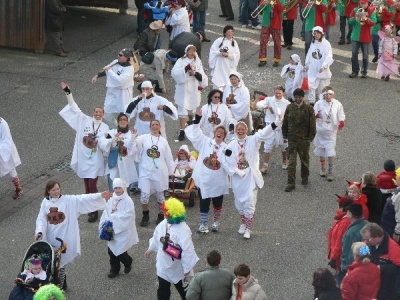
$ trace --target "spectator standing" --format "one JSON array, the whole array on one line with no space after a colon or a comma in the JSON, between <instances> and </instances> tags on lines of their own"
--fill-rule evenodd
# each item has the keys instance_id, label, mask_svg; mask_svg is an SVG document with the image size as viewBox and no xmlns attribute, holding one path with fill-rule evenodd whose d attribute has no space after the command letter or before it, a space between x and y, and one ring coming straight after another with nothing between
<instances>
[{"instance_id":1,"label":"spectator standing","mask_svg":"<svg viewBox=\"0 0 400 300\"><path fill-rule=\"evenodd\" d=\"M167 25L172 26L172 30L170 36L170 41L182 32L190 32L190 25L188 12L186 8L186 4L185 0L177 0L175 6L171 8L169 14L166 18L165 23Z\"/></svg>"},{"instance_id":2,"label":"spectator standing","mask_svg":"<svg viewBox=\"0 0 400 300\"><path fill-rule=\"evenodd\" d=\"M207 255L207 262L209 266L208 268L200 272L198 272L190 282L186 296L186 300L230 300L232 293L232 285L235 275L229 270L220 268L221 259L221 255L217 250L212 250Z\"/></svg>"},{"instance_id":3,"label":"spectator standing","mask_svg":"<svg viewBox=\"0 0 400 300\"><path fill-rule=\"evenodd\" d=\"M372 172L367 172L362 175L362 191L361 189L362 194L366 195L367 201L366 205L367 205L369 212L369 216L368 221L375 223L380 224L381 217L382 213L382 194L380 190L377 186L376 177Z\"/></svg>"},{"instance_id":4,"label":"spectator standing","mask_svg":"<svg viewBox=\"0 0 400 300\"><path fill-rule=\"evenodd\" d=\"M304 91L301 89L296 89L293 93L296 101L287 106L284 116L282 130L283 140L288 142L288 153L289 157L288 172L288 183L285 189L286 192L290 192L295 189L297 156L298 154L301 162L301 185L308 185L309 169L309 156L310 144L313 140L316 134L316 121L313 109L310 105L304 102Z\"/></svg>"},{"instance_id":5,"label":"spectator standing","mask_svg":"<svg viewBox=\"0 0 400 300\"><path fill-rule=\"evenodd\" d=\"M46 0L45 3L45 26L49 34L49 38L52 44L53 50L56 56L64 57L68 57L68 51L64 48L63 37L64 26L62 16L66 12L66 8L62 4L61 0Z\"/></svg>"},{"instance_id":6,"label":"spectator standing","mask_svg":"<svg viewBox=\"0 0 400 300\"><path fill-rule=\"evenodd\" d=\"M226 21L233 21L234 19L234 15L232 7L231 0L220 0L221 12L223 13L218 17L226 18Z\"/></svg>"},{"instance_id":7,"label":"spectator standing","mask_svg":"<svg viewBox=\"0 0 400 300\"><path fill-rule=\"evenodd\" d=\"M200 32L204 34L203 42L210 42L210 40L206 38L205 34L206 18L206 12L208 8L208 0L201 0L201 4L197 7L196 8L192 8L193 14L193 23L192 21L193 29L193 33L195 33Z\"/></svg>"},{"instance_id":8,"label":"spectator standing","mask_svg":"<svg viewBox=\"0 0 400 300\"><path fill-rule=\"evenodd\" d=\"M313 274L313 279L312 284L314 288L314 298L320 300L342 300L340 289L336 285L335 280L331 272L326 268L318 268Z\"/></svg>"},{"instance_id":9,"label":"spectator standing","mask_svg":"<svg viewBox=\"0 0 400 300\"><path fill-rule=\"evenodd\" d=\"M294 21L297 19L298 11L298 3L302 0L284 0L280 3L284 6L284 9L282 17L282 29L284 44L282 44L282 47L287 49L288 50L292 50L293 42Z\"/></svg>"},{"instance_id":10,"label":"spectator standing","mask_svg":"<svg viewBox=\"0 0 400 300\"><path fill-rule=\"evenodd\" d=\"M387 200L391 195L392 190L396 188L397 186L395 182L396 178L396 174L395 169L396 171L395 162L392 160L386 160L384 163L384 170L380 173L377 176L377 184L378 188L380 188L382 195L382 211L384 207Z\"/></svg>"},{"instance_id":11,"label":"spectator standing","mask_svg":"<svg viewBox=\"0 0 400 300\"><path fill-rule=\"evenodd\" d=\"M232 289L232 293L231 300L240 300L238 299L247 300L253 299L262 300L267 300L267 297L264 291L259 284L257 279L254 278L250 273L250 268L244 264L237 265L234 270L234 273L236 277L233 282Z\"/></svg>"}]
</instances>

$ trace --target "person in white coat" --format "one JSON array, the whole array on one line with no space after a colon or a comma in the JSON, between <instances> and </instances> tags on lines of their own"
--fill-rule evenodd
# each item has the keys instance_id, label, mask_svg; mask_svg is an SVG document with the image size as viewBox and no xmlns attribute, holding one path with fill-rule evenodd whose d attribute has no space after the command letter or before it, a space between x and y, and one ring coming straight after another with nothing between
<instances>
[{"instance_id":1,"label":"person in white coat","mask_svg":"<svg viewBox=\"0 0 400 300\"><path fill-rule=\"evenodd\" d=\"M226 25L223 30L223 37L217 38L212 45L210 49L209 60L209 65L210 73L212 78L211 80L213 83L213 88L218 89L224 91L225 86L229 84L229 77L232 71L237 71L237 67L240 59L240 52L239 47L237 41L233 38L234 34L234 28L230 25Z\"/></svg>"},{"instance_id":2,"label":"person in white coat","mask_svg":"<svg viewBox=\"0 0 400 300\"><path fill-rule=\"evenodd\" d=\"M218 126L225 126L226 130L232 133L237 122L233 117L231 112L227 105L222 102L223 92L217 89L212 89L207 97L207 103L201 109L201 113L202 117L199 124L202 131L205 135L209 137L214 138L214 129Z\"/></svg>"},{"instance_id":3,"label":"person in white coat","mask_svg":"<svg viewBox=\"0 0 400 300\"><path fill-rule=\"evenodd\" d=\"M185 49L185 55L176 62L171 72L171 74L176 84L174 99L178 107L178 113L180 121L180 132L177 140L184 141L184 130L188 118L192 120L196 108L200 105L201 99L201 90L208 86L208 78L204 71L202 63L196 52L196 47L192 45L188 45Z\"/></svg>"},{"instance_id":4,"label":"person in white coat","mask_svg":"<svg viewBox=\"0 0 400 300\"><path fill-rule=\"evenodd\" d=\"M60 247L60 242L56 238L62 239L67 245L66 253L63 253L60 268L60 272L59 277L60 281L59 288L66 287L65 266L71 262L80 255L81 251L79 227L78 219L80 215L98 210L103 210L107 207L104 199L108 199L112 196L107 190L101 193L97 193L78 195L62 195L60 183L54 180L49 180L46 185L44 195L36 221L35 240L41 239L46 241L56 248Z\"/></svg>"},{"instance_id":5,"label":"person in white coat","mask_svg":"<svg viewBox=\"0 0 400 300\"><path fill-rule=\"evenodd\" d=\"M202 110L198 109L193 125L186 127L185 132L188 138L199 153L198 162L195 168L192 176L198 189L200 209L200 226L197 232L204 233L209 233L208 220L208 216L210 203L213 202L213 222L211 228L213 232L219 232L221 213L222 215L223 196L229 193L229 178L228 174L222 166L221 161L224 156L224 152L227 146L224 141L227 135L227 130L222 124L215 127L213 136L212 138L202 132L199 126L200 119L202 118Z\"/></svg>"},{"instance_id":6,"label":"person in white coat","mask_svg":"<svg viewBox=\"0 0 400 300\"><path fill-rule=\"evenodd\" d=\"M302 64L300 56L296 54L292 54L290 57L290 63L285 65L282 69L281 74L281 78L286 78L285 87L286 98L291 102L295 101L294 100L293 91L298 88L301 88L303 76L303 70L304 68Z\"/></svg>"},{"instance_id":7,"label":"person in white coat","mask_svg":"<svg viewBox=\"0 0 400 300\"><path fill-rule=\"evenodd\" d=\"M170 198L164 202L163 207L165 218L155 229L152 237L149 241L149 245L148 249L145 253L145 257L149 258L152 252L157 252L157 261L156 266L159 285L157 292L157 300L169 300L171 295L170 284L174 284L181 298L184 299L186 293L183 286L183 282L188 277L194 275L193 269L199 259L195 251L191 235L192 235L190 228L186 223L186 213L185 208L182 202L175 198ZM168 253L168 249L171 242L180 247L181 251L176 251L181 253L179 258L173 257Z\"/></svg>"},{"instance_id":8,"label":"person in white coat","mask_svg":"<svg viewBox=\"0 0 400 300\"><path fill-rule=\"evenodd\" d=\"M250 93L248 89L245 85L242 76L239 72L231 72L229 76L230 83L226 86L223 95L223 103L227 105L230 110L233 117L236 121L241 121L245 122L249 130L249 134L253 129L253 123L250 108Z\"/></svg>"},{"instance_id":9,"label":"person in white coat","mask_svg":"<svg viewBox=\"0 0 400 300\"><path fill-rule=\"evenodd\" d=\"M306 57L305 64L305 68L308 72L308 87L309 85L308 98L309 102L312 106L314 104L318 96L321 92L323 87L329 85L332 75L330 68L334 60L333 59L332 50L330 42L324 38L324 33L322 27L318 26L313 28L313 36L311 44ZM316 92L318 89L318 95Z\"/></svg>"},{"instance_id":10,"label":"person in white coat","mask_svg":"<svg viewBox=\"0 0 400 300\"><path fill-rule=\"evenodd\" d=\"M129 129L128 124L128 116L122 113L117 118L118 125L117 129L113 129L107 132L105 136L101 138L99 142L100 146L106 148L109 154L106 169L106 174L108 174L110 180L117 178L125 179L128 185L137 181L138 177L136 169L134 164L137 157L137 149L135 139L135 137ZM109 180L110 190L112 190L111 182Z\"/></svg>"},{"instance_id":11,"label":"person in white coat","mask_svg":"<svg viewBox=\"0 0 400 300\"><path fill-rule=\"evenodd\" d=\"M320 177L326 177L328 181L333 181L333 165L336 154L335 150L337 137L337 132L342 130L345 125L345 115L343 105L338 100L334 99L334 91L332 87L328 86L323 88L321 99L315 103L314 109L316 116L316 135L313 142L315 147L314 152L315 155L320 157ZM328 161L328 168L326 168L326 158Z\"/></svg>"},{"instance_id":12,"label":"person in white coat","mask_svg":"<svg viewBox=\"0 0 400 300\"><path fill-rule=\"evenodd\" d=\"M271 97L267 97L263 100L259 101L256 105L259 110L265 110L265 124L268 125L275 121L278 116L283 117L287 107L291 102L283 97L284 89L282 86L275 86L274 89L274 96ZM271 153L274 147L280 148L282 155L282 169L286 170L288 166L287 154L286 150L288 146L287 142L288 141L284 142L281 129L280 127L274 130L274 135L268 139L264 140L264 153L263 164L260 169L261 173L266 174L268 171L268 166L270 158Z\"/></svg>"},{"instance_id":13,"label":"person in white coat","mask_svg":"<svg viewBox=\"0 0 400 300\"><path fill-rule=\"evenodd\" d=\"M99 224L99 230L101 230L103 225L106 221L112 222L112 240L108 241L108 252L110 259L111 268L108 277L113 278L119 274L121 266L121 262L124 266L124 273L129 273L132 268L132 257L127 252L132 246L136 245L139 241L135 223L135 209L133 201L127 193L125 180L116 177L113 181L113 187L114 191L112 197L107 202L107 206L102 215Z\"/></svg>"},{"instance_id":14,"label":"person in white coat","mask_svg":"<svg viewBox=\"0 0 400 300\"><path fill-rule=\"evenodd\" d=\"M172 30L170 34L170 40L174 39L178 35L183 32L190 32L190 24L188 12L186 8L186 2L183 0L177 0L174 6L174 7L171 8L169 13L165 21L165 25L169 25L172 26Z\"/></svg>"},{"instance_id":15,"label":"person in white coat","mask_svg":"<svg viewBox=\"0 0 400 300\"><path fill-rule=\"evenodd\" d=\"M16 167L20 165L21 161L16 147L12 138L11 132L8 123L4 119L0 117L0 177L7 176L5 177L10 178L14 185L15 189L13 196L14 200L18 199L22 196L23 190L16 169Z\"/></svg>"},{"instance_id":16,"label":"person in white coat","mask_svg":"<svg viewBox=\"0 0 400 300\"><path fill-rule=\"evenodd\" d=\"M118 55L118 59L114 60L108 65L106 66L91 79L93 84L97 82L98 77L107 76L106 85L107 89L106 93L104 106L105 114L104 119L111 128L116 128L116 118L120 112L123 112L125 107L131 102L132 98L134 82L133 78L134 76L134 70L130 61L134 55L131 49L122 49Z\"/></svg>"},{"instance_id":17,"label":"person in white coat","mask_svg":"<svg viewBox=\"0 0 400 300\"><path fill-rule=\"evenodd\" d=\"M150 195L155 192L159 209L156 225L164 219L164 215L162 209L162 204L165 202L164 191L168 190L169 182L169 176L174 174L175 166L171 150L167 140L161 135L160 130L161 126L159 120L152 120L150 123L150 134L146 134L136 137L136 146L138 149L139 175L139 187L141 191L140 199L142 206L142 219L139 226L145 227L148 225L149 219L149 204Z\"/></svg>"},{"instance_id":18,"label":"person in white coat","mask_svg":"<svg viewBox=\"0 0 400 300\"><path fill-rule=\"evenodd\" d=\"M168 115L173 120L178 120L178 113L176 107L169 101L165 98L156 94L153 89L152 83L149 81L144 81L141 85L142 92L139 96L135 97L131 103L126 107L125 111L128 116L131 119L135 117L135 122L134 129L136 129L138 135L146 134L150 133L150 121L155 119L159 121L161 125L161 132L162 136L166 137L164 115Z\"/></svg>"},{"instance_id":19,"label":"person in white coat","mask_svg":"<svg viewBox=\"0 0 400 300\"><path fill-rule=\"evenodd\" d=\"M274 122L264 128L259 130L252 136L247 135L248 129L246 124L240 120L236 126L237 139L230 142L225 151L225 157L222 161L223 166L228 174L231 176L231 185L235 201L235 206L238 211L241 218L241 224L238 231L244 238L249 239L251 234L252 225L254 216L258 190L262 188L264 183L259 167L259 150L262 141L274 136L274 130L281 126L282 122L279 117Z\"/></svg>"},{"instance_id":20,"label":"person in white coat","mask_svg":"<svg viewBox=\"0 0 400 300\"><path fill-rule=\"evenodd\" d=\"M107 155L107 150L105 146L100 146L98 142L109 130L109 126L102 121L104 115L104 111L103 107L95 107L93 113L92 117L83 113L75 102L68 83L61 82L60 86L65 92L68 103L59 113L60 115L76 133L72 155L70 165L79 178L84 179L85 191L86 194L94 193L98 192L97 186L98 176L105 176L104 160ZM95 222L98 218L98 211L88 213L88 222Z\"/></svg>"}]
</instances>

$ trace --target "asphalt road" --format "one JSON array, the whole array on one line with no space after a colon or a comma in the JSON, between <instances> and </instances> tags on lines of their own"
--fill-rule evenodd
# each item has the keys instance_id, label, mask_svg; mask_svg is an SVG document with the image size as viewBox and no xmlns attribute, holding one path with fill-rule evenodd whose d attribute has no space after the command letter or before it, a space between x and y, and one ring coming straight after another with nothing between
<instances>
[{"instance_id":1,"label":"asphalt road","mask_svg":"<svg viewBox=\"0 0 400 300\"><path fill-rule=\"evenodd\" d=\"M273 151L270 172L265 178L265 186L259 193L253 232L251 240L244 240L237 232L240 220L234 208L232 194L225 198L221 230L218 234L200 235L196 233L199 223L198 205L188 209L188 223L193 232L194 244L200 260L195 270L206 268L205 255L210 249L219 249L223 255L222 266L232 270L237 263L247 263L271 300L312 299L311 275L314 270L327 264L325 235L336 209L336 195L344 192L346 180L358 180L365 171L381 172L384 160L390 158L399 163L397 130L399 90L398 79L383 82L374 77L376 65L370 63L368 79L351 79L350 45L338 46L337 28L332 37L334 56L332 85L336 93L335 97L343 103L346 115L346 127L338 136L337 159L334 171L335 179L331 184L319 177L318 159L312 155L310 183L306 189L298 183L296 190L285 194L286 174L280 167L280 153ZM101 68L115 58L120 48L131 47L136 39L134 5L132 0L127 16L119 15L113 10L69 8L66 20L65 45L71 52L68 58L55 57L49 52L42 54L12 49L0 49L0 114L9 124L23 163L17 170L24 185L40 185L44 191L44 183L51 170L63 168L68 164L75 134L57 114L67 102L59 86L60 80L70 83L76 101L83 111L90 114L94 106L104 103L105 82L101 78L95 86L89 80ZM132 273L111 280L107 278L109 266L106 243L97 238L97 224L88 224L84 215L80 220L81 227L82 257L67 267L69 289L66 294L68 299L155 299L157 286L155 259L146 260L143 255L155 227L154 223L147 228L138 228L140 243L129 251L135 259ZM2 208L13 207L13 213L0 221L0 262L3 267L0 277L0 299L7 299L27 248L33 240L35 222L42 196L25 197L18 203L11 198L12 186L4 177L0 182L0 204ZM241 28L234 20L235 34L241 50L240 70L250 91L261 90L271 94L273 85L285 83L279 76L281 68L257 67L259 31ZM225 23L218 15L220 11L218 4L211 2L207 17L207 35L212 41L220 36ZM62 184L63 194L75 194L84 193L82 181L73 174L67 173ZM299 36L299 27L296 23L294 50L283 50L282 66L288 61L291 54L296 53L304 59L304 48ZM178 131L178 123L167 120L167 132L172 150L177 150L181 144L173 141ZM203 43L203 63L206 68L210 43ZM138 221L141 216L139 197L135 194L134 199ZM173 100L173 80L168 78L169 93L166 98ZM150 217L155 221L156 211L154 201ZM268 56L271 62L273 47L269 45ZM167 45L167 35L163 32L163 47ZM100 189L106 189L105 180L100 180ZM174 290L172 299L179 299Z\"/></svg>"}]
</instances>

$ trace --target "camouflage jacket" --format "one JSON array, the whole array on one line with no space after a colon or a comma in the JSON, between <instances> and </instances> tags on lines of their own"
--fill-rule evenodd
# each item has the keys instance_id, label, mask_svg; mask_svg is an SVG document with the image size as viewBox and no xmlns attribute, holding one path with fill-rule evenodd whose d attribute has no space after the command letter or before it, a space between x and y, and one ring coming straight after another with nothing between
<instances>
[{"instance_id":1,"label":"camouflage jacket","mask_svg":"<svg viewBox=\"0 0 400 300\"><path fill-rule=\"evenodd\" d=\"M282 130L283 138L289 140L289 142L296 142L304 140L308 140L310 142L313 140L316 134L316 120L313 108L307 103L303 102L302 106L298 108L295 103L290 104L286 109L282 126Z\"/></svg>"}]
</instances>

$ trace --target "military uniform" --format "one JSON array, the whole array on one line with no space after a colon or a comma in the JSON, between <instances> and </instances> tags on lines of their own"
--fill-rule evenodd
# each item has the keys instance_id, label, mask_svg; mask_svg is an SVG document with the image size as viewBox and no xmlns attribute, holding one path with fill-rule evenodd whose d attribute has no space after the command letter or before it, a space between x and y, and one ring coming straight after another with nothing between
<instances>
[{"instance_id":1,"label":"military uniform","mask_svg":"<svg viewBox=\"0 0 400 300\"><path fill-rule=\"evenodd\" d=\"M311 106L303 101L303 103L299 108L296 103L289 104L286 110L282 126L283 139L288 139L288 153L289 157L288 174L288 185L295 186L295 178L297 159L297 154L299 155L301 162L301 173L302 183L307 184L309 173L309 153L310 145L316 134L316 121L313 109Z\"/></svg>"}]
</instances>

